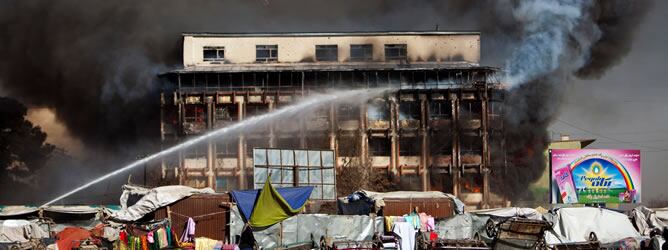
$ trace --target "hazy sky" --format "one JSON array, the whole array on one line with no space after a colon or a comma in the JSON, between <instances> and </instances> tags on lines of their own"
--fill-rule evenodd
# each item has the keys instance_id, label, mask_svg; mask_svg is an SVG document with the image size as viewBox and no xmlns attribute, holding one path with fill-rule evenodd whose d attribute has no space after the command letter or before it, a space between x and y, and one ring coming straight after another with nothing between
<instances>
[{"instance_id":1,"label":"hazy sky","mask_svg":"<svg viewBox=\"0 0 668 250\"><path fill-rule=\"evenodd\" d=\"M668 86L666 77L668 72L666 61L668 57L668 36L665 31L668 20L668 1L656 1L654 7L639 28L631 52L621 63L610 70L603 78L596 80L578 81L568 87L568 94L558 121L550 127L555 134L555 140L558 133L565 133L577 138L594 138L598 140L588 148L617 148L640 149L642 156L642 187L645 201L658 198L668 199L668 127Z\"/></svg>"}]
</instances>

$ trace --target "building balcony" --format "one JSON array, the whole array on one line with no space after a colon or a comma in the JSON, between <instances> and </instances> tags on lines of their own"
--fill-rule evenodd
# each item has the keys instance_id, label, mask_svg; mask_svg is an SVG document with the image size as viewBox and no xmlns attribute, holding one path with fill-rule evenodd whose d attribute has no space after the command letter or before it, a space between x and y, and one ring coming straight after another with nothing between
<instances>
[{"instance_id":1,"label":"building balcony","mask_svg":"<svg viewBox=\"0 0 668 250\"><path fill-rule=\"evenodd\" d=\"M386 120L369 120L368 123L368 128L372 130L386 130L390 128L390 122Z\"/></svg>"},{"instance_id":2,"label":"building balcony","mask_svg":"<svg viewBox=\"0 0 668 250\"><path fill-rule=\"evenodd\" d=\"M327 117L315 117L317 118L312 118L307 120L306 122L306 126L307 130L318 131L324 131L329 129L330 124Z\"/></svg>"},{"instance_id":3,"label":"building balcony","mask_svg":"<svg viewBox=\"0 0 668 250\"><path fill-rule=\"evenodd\" d=\"M460 124L461 128L466 129L480 129L481 127L481 120L476 118L477 119L462 119L460 122Z\"/></svg>"},{"instance_id":4,"label":"building balcony","mask_svg":"<svg viewBox=\"0 0 668 250\"><path fill-rule=\"evenodd\" d=\"M431 164L432 167L437 168L443 168L448 167L452 165L452 156L450 155L439 155L437 156L432 156L430 160Z\"/></svg>"},{"instance_id":5,"label":"building balcony","mask_svg":"<svg viewBox=\"0 0 668 250\"><path fill-rule=\"evenodd\" d=\"M338 126L340 130L348 130L346 131L358 130L360 126L359 125L359 121L357 120L347 120L343 121L339 121L338 123Z\"/></svg>"},{"instance_id":6,"label":"building balcony","mask_svg":"<svg viewBox=\"0 0 668 250\"><path fill-rule=\"evenodd\" d=\"M447 130L451 127L452 121L451 119L434 119L430 121L430 127L434 129L435 130Z\"/></svg>"},{"instance_id":7,"label":"building balcony","mask_svg":"<svg viewBox=\"0 0 668 250\"><path fill-rule=\"evenodd\" d=\"M204 122L184 122L183 125L183 130L186 135L199 134L204 133L206 130L206 123Z\"/></svg>"},{"instance_id":8,"label":"building balcony","mask_svg":"<svg viewBox=\"0 0 668 250\"><path fill-rule=\"evenodd\" d=\"M480 165L482 162L482 156L479 154L467 153L463 153L461 156L461 163L465 165Z\"/></svg>"},{"instance_id":9,"label":"building balcony","mask_svg":"<svg viewBox=\"0 0 668 250\"><path fill-rule=\"evenodd\" d=\"M400 129L407 130L416 130L418 129L420 125L420 121L418 120L400 120L399 125Z\"/></svg>"}]
</instances>

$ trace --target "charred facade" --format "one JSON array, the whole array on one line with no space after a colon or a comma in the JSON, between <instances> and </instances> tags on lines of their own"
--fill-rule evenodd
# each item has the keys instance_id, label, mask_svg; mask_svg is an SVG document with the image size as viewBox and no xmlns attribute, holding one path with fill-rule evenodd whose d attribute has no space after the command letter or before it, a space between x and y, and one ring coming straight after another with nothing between
<instances>
[{"instance_id":1,"label":"charred facade","mask_svg":"<svg viewBox=\"0 0 668 250\"><path fill-rule=\"evenodd\" d=\"M337 168L342 168L354 158L371 169L396 177L403 189L424 190L438 190L455 194L482 193L481 205L489 204L489 170L504 167L503 108L504 89L496 77L497 68L480 66L480 34L473 32L386 32L378 33L199 34L184 34L184 67L162 74L164 85L161 101L161 134L164 147L178 143L211 130L229 125L250 116L265 113L289 104L310 93L332 88L363 88L390 87L397 90L359 106L345 105L330 105L299 120L270 124L259 133L241 134L234 140L214 141L187 149L172 158L162 159L162 178L166 181L197 187L208 186L220 191L252 187L252 149L256 147L330 149L335 151Z\"/></svg>"}]
</instances>

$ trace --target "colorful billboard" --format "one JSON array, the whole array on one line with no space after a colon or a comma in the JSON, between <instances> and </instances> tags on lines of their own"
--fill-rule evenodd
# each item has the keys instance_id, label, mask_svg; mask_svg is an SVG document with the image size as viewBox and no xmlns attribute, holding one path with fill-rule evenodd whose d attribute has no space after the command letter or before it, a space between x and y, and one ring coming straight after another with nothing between
<instances>
[{"instance_id":1,"label":"colorful billboard","mask_svg":"<svg viewBox=\"0 0 668 250\"><path fill-rule=\"evenodd\" d=\"M641 179L640 150L598 149L552 149L550 153L551 187L553 195L552 203L580 203L584 204L595 203L639 203L641 196Z\"/></svg>"}]
</instances>

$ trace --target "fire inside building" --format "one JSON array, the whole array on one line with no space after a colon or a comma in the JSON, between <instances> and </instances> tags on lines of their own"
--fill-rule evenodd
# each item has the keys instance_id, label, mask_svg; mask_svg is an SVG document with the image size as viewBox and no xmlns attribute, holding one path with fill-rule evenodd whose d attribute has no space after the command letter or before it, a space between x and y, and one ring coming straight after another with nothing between
<instances>
[{"instance_id":1,"label":"fire inside building","mask_svg":"<svg viewBox=\"0 0 668 250\"><path fill-rule=\"evenodd\" d=\"M460 196L474 193L479 194L481 204L487 204L489 197L489 172L504 163L502 109L504 90L496 75L498 68L480 66L480 34L476 32L432 32L322 33L227 34L193 33L183 34L183 67L161 74L163 80L161 134L164 147L178 143L211 130L227 126L250 116L268 112L294 102L312 92L332 88L362 88L391 87L398 90L362 105L331 105L298 121L283 122L269 125L263 132L239 135L235 140L212 141L205 145L192 147L162 162L162 178L175 183L196 187L211 187L218 191L253 188L253 163L252 152L254 148L275 148L333 150L338 174L352 158L368 163L367 167L401 179L403 189L444 191Z\"/></svg>"}]
</instances>

